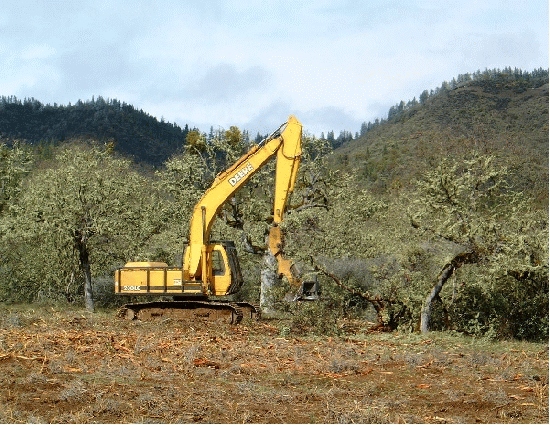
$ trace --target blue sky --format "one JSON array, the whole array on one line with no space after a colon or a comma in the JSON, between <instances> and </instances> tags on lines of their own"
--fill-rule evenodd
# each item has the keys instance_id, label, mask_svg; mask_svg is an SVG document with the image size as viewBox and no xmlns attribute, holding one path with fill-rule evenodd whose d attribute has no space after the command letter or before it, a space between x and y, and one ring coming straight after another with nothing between
<instances>
[{"instance_id":1,"label":"blue sky","mask_svg":"<svg viewBox=\"0 0 550 425\"><path fill-rule=\"evenodd\" d=\"M236 125L255 134L272 132L293 113L301 120L306 131L315 135L332 130L337 134L342 130L357 132L363 122L386 116L391 105L417 97L425 89L432 89L460 74L491 68L517 67L529 71L539 67L548 68L548 0L460 0L375 0L259 1L161 0L157 1L3 0L0 5L0 95L35 98L45 103L66 104L99 96L125 101L155 116L182 126L187 123L204 131Z\"/></svg>"}]
</instances>

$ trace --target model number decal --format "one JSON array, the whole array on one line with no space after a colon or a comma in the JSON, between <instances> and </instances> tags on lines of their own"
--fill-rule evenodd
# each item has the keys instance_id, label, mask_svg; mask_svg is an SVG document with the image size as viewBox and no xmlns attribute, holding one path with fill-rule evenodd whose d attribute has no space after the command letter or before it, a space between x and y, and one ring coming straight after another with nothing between
<instances>
[{"instance_id":1,"label":"model number decal","mask_svg":"<svg viewBox=\"0 0 550 425\"><path fill-rule=\"evenodd\" d=\"M248 164L242 169L237 172L234 176L229 179L229 182L231 186L235 186L239 181L252 171L254 170L254 168L250 163L246 163Z\"/></svg>"},{"instance_id":2,"label":"model number decal","mask_svg":"<svg viewBox=\"0 0 550 425\"><path fill-rule=\"evenodd\" d=\"M124 286L121 288L125 291L139 291L141 289L140 286L132 285L128 286Z\"/></svg>"}]
</instances>

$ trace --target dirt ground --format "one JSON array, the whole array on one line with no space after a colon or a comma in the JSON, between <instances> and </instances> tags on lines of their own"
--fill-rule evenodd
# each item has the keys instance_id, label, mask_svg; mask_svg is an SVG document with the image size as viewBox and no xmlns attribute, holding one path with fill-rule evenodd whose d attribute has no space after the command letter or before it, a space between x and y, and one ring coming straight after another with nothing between
<instances>
[{"instance_id":1,"label":"dirt ground","mask_svg":"<svg viewBox=\"0 0 550 425\"><path fill-rule=\"evenodd\" d=\"M285 323L277 320L245 321L238 326L197 322L191 324L170 320L155 322L128 321L117 318L114 311L92 314L48 308L0 307L0 423L194 423L548 423L548 345L519 342L490 342L446 334L370 334L355 323L353 332L337 338L293 335Z\"/></svg>"}]
</instances>

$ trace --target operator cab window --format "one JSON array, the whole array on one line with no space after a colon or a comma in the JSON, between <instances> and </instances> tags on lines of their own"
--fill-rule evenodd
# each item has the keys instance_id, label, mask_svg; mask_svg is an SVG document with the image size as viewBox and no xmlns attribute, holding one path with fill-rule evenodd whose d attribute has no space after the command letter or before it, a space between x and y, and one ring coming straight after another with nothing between
<instances>
[{"instance_id":1,"label":"operator cab window","mask_svg":"<svg viewBox=\"0 0 550 425\"><path fill-rule=\"evenodd\" d=\"M225 275L225 266L221 252L219 250L216 250L212 251L212 269L213 275L217 276L221 276Z\"/></svg>"}]
</instances>

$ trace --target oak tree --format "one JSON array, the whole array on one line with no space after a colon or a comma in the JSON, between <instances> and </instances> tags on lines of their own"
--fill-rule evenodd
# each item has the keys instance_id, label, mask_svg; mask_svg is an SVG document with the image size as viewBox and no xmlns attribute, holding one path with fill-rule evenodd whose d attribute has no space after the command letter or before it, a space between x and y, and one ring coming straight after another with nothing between
<instances>
[{"instance_id":1,"label":"oak tree","mask_svg":"<svg viewBox=\"0 0 550 425\"><path fill-rule=\"evenodd\" d=\"M41 295L55 298L63 295L71 299L83 288L86 309L94 311L93 277L110 273L115 265L128 258L131 252L137 252L149 237L156 232L159 225L154 219L159 204L147 180L133 170L130 161L113 157L109 148L73 144L60 150L53 160L36 168L26 181L16 203L10 206L9 214L4 217L2 224L4 244L11 248L11 292L21 291L32 300Z\"/></svg>"},{"instance_id":2,"label":"oak tree","mask_svg":"<svg viewBox=\"0 0 550 425\"><path fill-rule=\"evenodd\" d=\"M548 236L544 218L531 210L529 203L524 194L510 186L510 171L504 166L498 165L496 159L490 155L475 154L472 158L461 161L445 159L433 170L425 174L425 178L417 182L417 190L412 197L409 211L412 226L426 237L447 242L449 247L446 262L442 265L424 302L421 314L421 332L428 332L435 301L441 301L440 294L444 286L455 273L465 265L477 265L478 278L491 284L503 276L517 276L518 282L537 273L547 275L548 253L544 242ZM544 291L544 281L539 281L540 289Z\"/></svg>"}]
</instances>

